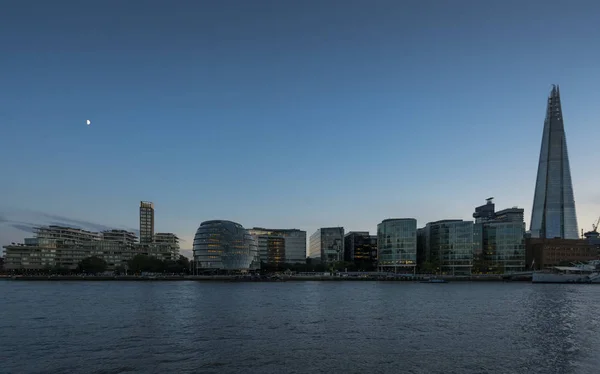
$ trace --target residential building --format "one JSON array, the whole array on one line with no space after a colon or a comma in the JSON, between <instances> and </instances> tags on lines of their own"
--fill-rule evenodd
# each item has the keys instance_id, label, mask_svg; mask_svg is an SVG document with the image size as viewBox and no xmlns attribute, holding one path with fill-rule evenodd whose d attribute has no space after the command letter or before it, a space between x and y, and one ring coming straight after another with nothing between
<instances>
[{"instance_id":1,"label":"residential building","mask_svg":"<svg viewBox=\"0 0 600 374\"><path fill-rule=\"evenodd\" d=\"M424 229L424 241L425 261L431 264L433 268L443 274L462 275L470 275L473 262L473 222L460 220L442 220L428 223Z\"/></svg>"},{"instance_id":2,"label":"residential building","mask_svg":"<svg viewBox=\"0 0 600 374\"><path fill-rule=\"evenodd\" d=\"M145 245L150 255L157 257L163 260L163 261L167 260L176 261L179 257L179 249L180 251L179 238L173 233L156 233L153 237L153 243Z\"/></svg>"},{"instance_id":3,"label":"residential building","mask_svg":"<svg viewBox=\"0 0 600 374\"><path fill-rule=\"evenodd\" d=\"M283 257L278 255L279 259L277 262L289 263L290 264L306 262L306 231L295 229L271 229L256 227L248 230L250 234L254 236L258 242L260 258L262 262L271 263L274 261L267 258L268 252L277 253L276 248L279 239L270 240L270 242L274 249L268 250L267 245L269 242L268 237L279 238L283 238L284 244L284 250Z\"/></svg>"},{"instance_id":4,"label":"residential building","mask_svg":"<svg viewBox=\"0 0 600 374\"><path fill-rule=\"evenodd\" d=\"M309 257L319 260L324 264L333 264L337 262L343 261L344 255L344 227L330 227L328 228L321 228L311 235L309 241Z\"/></svg>"},{"instance_id":5,"label":"residential building","mask_svg":"<svg viewBox=\"0 0 600 374\"><path fill-rule=\"evenodd\" d=\"M136 243L137 239L136 235L132 232L124 230L108 230L101 233L102 239L97 242L96 251L91 254L104 259L107 263L108 269L116 269L120 267L127 268L127 262L139 253L138 248Z\"/></svg>"},{"instance_id":6,"label":"residential building","mask_svg":"<svg viewBox=\"0 0 600 374\"><path fill-rule=\"evenodd\" d=\"M117 242L122 243L129 248L133 248L136 243L137 239L138 239L135 233L125 230L112 229L114 230L107 230L102 232L102 239L105 241Z\"/></svg>"},{"instance_id":7,"label":"residential building","mask_svg":"<svg viewBox=\"0 0 600 374\"><path fill-rule=\"evenodd\" d=\"M127 266L128 261L138 254L152 256L164 261L173 261L179 259L179 238L173 233L154 233L154 208L152 203L142 201L140 205L140 243L136 243L137 237L134 232L114 229L101 232L92 232L78 228L66 227L54 225L38 227L34 230L34 237L24 239L24 243L19 244L15 243L4 247L6 251L6 268L12 270L36 270L52 268L75 269L84 258L92 256L100 257L106 261L109 270Z\"/></svg>"},{"instance_id":8,"label":"residential building","mask_svg":"<svg viewBox=\"0 0 600 374\"><path fill-rule=\"evenodd\" d=\"M377 267L377 235L370 235L369 232L358 232L352 231L344 236L344 261L354 263L359 269L366 270L370 270Z\"/></svg>"},{"instance_id":9,"label":"residential building","mask_svg":"<svg viewBox=\"0 0 600 374\"><path fill-rule=\"evenodd\" d=\"M152 243L154 236L154 206L152 202L141 201L140 204L140 219L139 217L140 243L143 244Z\"/></svg>"},{"instance_id":10,"label":"residential building","mask_svg":"<svg viewBox=\"0 0 600 374\"><path fill-rule=\"evenodd\" d=\"M399 219L387 219L378 224L377 244L378 250L378 269L381 271L388 271L406 273L415 273L416 268L417 246L417 226L416 219L410 218L401 218Z\"/></svg>"},{"instance_id":11,"label":"residential building","mask_svg":"<svg viewBox=\"0 0 600 374\"><path fill-rule=\"evenodd\" d=\"M260 261L256 239L241 225L232 221L220 220L203 221L197 230L194 238L193 251L195 272L207 272L224 271L245 272L260 269Z\"/></svg>"},{"instance_id":12,"label":"residential building","mask_svg":"<svg viewBox=\"0 0 600 374\"><path fill-rule=\"evenodd\" d=\"M107 263L109 271L125 264L136 254L140 253L134 244L136 237L134 233L121 230L111 230L100 233L75 228L51 225L46 227L39 227L34 229L35 238L25 238L24 244L13 244L3 247L6 249L5 266L6 270L39 270L53 268L61 268L74 270L84 258L94 256L104 259Z\"/></svg>"},{"instance_id":13,"label":"residential building","mask_svg":"<svg viewBox=\"0 0 600 374\"><path fill-rule=\"evenodd\" d=\"M541 146L533 205L530 228L532 238L548 238L579 239L578 228L569 161L559 87L554 85L548 99Z\"/></svg>"}]
</instances>

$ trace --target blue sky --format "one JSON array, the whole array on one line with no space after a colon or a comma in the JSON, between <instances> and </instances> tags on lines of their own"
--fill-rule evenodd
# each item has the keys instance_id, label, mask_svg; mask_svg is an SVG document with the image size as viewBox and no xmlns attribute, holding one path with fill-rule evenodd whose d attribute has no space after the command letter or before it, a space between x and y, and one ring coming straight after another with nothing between
<instances>
[{"instance_id":1,"label":"blue sky","mask_svg":"<svg viewBox=\"0 0 600 374\"><path fill-rule=\"evenodd\" d=\"M597 173L600 106L600 48L600 5L592 1L356 1L8 1L0 15L0 129L0 244L20 240L28 234L5 223L47 220L48 215L118 227L137 227L139 200L155 202L157 231L174 231L185 240L181 248L191 248L192 235L204 219L230 219L247 226L302 228L310 234L318 227L343 225L347 230L374 230L381 220L391 217L415 217L420 225L443 218L470 218L474 207L494 195L498 208L522 206L529 222L547 96L552 83L560 83L579 223L586 231L600 214L600 178Z\"/></svg>"}]
</instances>

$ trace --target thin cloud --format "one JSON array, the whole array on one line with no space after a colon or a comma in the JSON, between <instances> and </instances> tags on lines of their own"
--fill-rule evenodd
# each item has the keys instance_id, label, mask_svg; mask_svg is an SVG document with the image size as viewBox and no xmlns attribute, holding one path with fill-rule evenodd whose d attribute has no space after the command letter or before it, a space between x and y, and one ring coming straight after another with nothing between
<instances>
[{"instance_id":1,"label":"thin cloud","mask_svg":"<svg viewBox=\"0 0 600 374\"><path fill-rule=\"evenodd\" d=\"M21 231L23 231L29 233L33 233L34 231L35 226L29 224L13 223L9 225L10 226Z\"/></svg>"},{"instance_id":2,"label":"thin cloud","mask_svg":"<svg viewBox=\"0 0 600 374\"><path fill-rule=\"evenodd\" d=\"M133 232L139 236L139 230L123 226L110 226L84 220L70 218L63 216L36 211L20 210L21 211L0 212L0 224L7 224L12 227L25 232L32 233L34 227L41 226L53 225L77 228L92 231L101 231L115 229L122 229Z\"/></svg>"}]
</instances>

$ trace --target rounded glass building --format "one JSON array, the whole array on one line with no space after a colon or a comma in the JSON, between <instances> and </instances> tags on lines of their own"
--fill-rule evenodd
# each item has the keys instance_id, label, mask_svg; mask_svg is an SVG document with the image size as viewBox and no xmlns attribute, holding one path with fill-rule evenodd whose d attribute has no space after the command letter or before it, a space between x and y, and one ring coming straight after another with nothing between
<instances>
[{"instance_id":1,"label":"rounded glass building","mask_svg":"<svg viewBox=\"0 0 600 374\"><path fill-rule=\"evenodd\" d=\"M195 234L193 245L193 253L196 270L199 272L211 270L242 271L255 270L259 268L260 264L258 254L258 247L256 241L242 225L231 221L221 220L203 221Z\"/></svg>"}]
</instances>

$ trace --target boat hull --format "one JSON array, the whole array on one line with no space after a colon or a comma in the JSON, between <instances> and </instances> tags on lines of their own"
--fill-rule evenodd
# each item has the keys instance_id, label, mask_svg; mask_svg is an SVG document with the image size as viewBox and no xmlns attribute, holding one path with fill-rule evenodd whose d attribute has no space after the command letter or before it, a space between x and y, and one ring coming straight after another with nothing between
<instances>
[{"instance_id":1,"label":"boat hull","mask_svg":"<svg viewBox=\"0 0 600 374\"><path fill-rule=\"evenodd\" d=\"M583 274L566 274L544 273L533 273L532 278L532 283L600 283L600 277L596 274L591 276Z\"/></svg>"}]
</instances>

